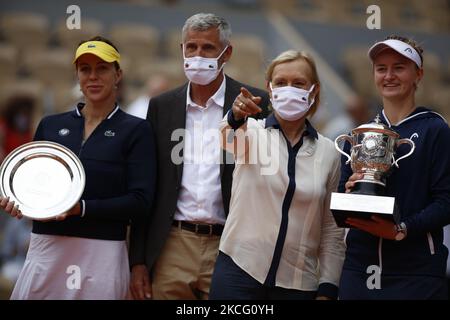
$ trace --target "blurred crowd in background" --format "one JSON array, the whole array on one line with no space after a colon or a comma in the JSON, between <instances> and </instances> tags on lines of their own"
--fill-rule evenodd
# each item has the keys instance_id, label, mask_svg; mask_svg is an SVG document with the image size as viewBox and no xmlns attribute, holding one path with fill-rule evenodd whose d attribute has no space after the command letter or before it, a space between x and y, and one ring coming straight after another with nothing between
<instances>
[{"instance_id":1,"label":"blurred crowd in background","mask_svg":"<svg viewBox=\"0 0 450 320\"><path fill-rule=\"evenodd\" d=\"M411 35L425 48L424 62L426 73L418 90L418 103L432 108L450 121L450 0L398 0L394 1L342 0L207 0L113 0L77 1L81 11L81 29L68 30L66 22L70 14L66 10L71 1L32 0L0 1L0 160L21 144L31 141L36 124L42 116L72 109L81 96L72 63L73 53L79 42L96 35L108 36L117 46L122 56L121 66L125 76L119 102L122 108L139 117L145 118L149 99L184 82L180 28L187 17L197 12L213 12L228 18L232 28L233 59L225 68L225 72L236 79L261 88L265 87L264 74L265 64L282 51L290 47L293 35L306 41L324 61L319 70L327 65L337 76L325 80L325 105L313 121L318 129L332 139L373 118L379 105L372 81L372 70L366 53L370 44L392 33ZM31 223L26 218L19 221L0 214L0 298L7 298L24 260ZM381 10L381 30L369 30L365 24L369 14L365 11L370 4L377 4ZM290 25L289 34L281 33L275 24L274 12ZM342 83L350 89L346 95L331 93Z\"/></svg>"}]
</instances>

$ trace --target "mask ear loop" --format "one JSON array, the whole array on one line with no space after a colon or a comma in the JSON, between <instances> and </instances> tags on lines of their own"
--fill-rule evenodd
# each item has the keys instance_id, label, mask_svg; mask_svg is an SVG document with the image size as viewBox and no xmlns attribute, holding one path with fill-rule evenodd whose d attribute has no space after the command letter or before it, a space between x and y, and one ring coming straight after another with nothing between
<instances>
[{"instance_id":1,"label":"mask ear loop","mask_svg":"<svg viewBox=\"0 0 450 320\"><path fill-rule=\"evenodd\" d=\"M182 47L183 59L186 59L185 52L185 48L184 43L182 43Z\"/></svg>"},{"instance_id":2,"label":"mask ear loop","mask_svg":"<svg viewBox=\"0 0 450 320\"><path fill-rule=\"evenodd\" d=\"M308 91L308 99L310 94L311 94L315 87L315 85L314 83ZM315 96L314 96L309 104L309 108L310 107L314 104L315 100Z\"/></svg>"},{"instance_id":3,"label":"mask ear loop","mask_svg":"<svg viewBox=\"0 0 450 320\"><path fill-rule=\"evenodd\" d=\"M270 90L271 88L272 98L270 98L271 104L273 105L274 94L273 91L274 89L272 85L272 84L271 80L269 83Z\"/></svg>"},{"instance_id":4,"label":"mask ear loop","mask_svg":"<svg viewBox=\"0 0 450 320\"><path fill-rule=\"evenodd\" d=\"M217 63L218 63L219 60L224 53L227 49L229 46L230 45L226 45L226 47L224 49L219 55L216 59ZM220 68L219 70L218 68L218 72L220 72L223 68L225 66L226 62L223 62Z\"/></svg>"},{"instance_id":5,"label":"mask ear loop","mask_svg":"<svg viewBox=\"0 0 450 320\"><path fill-rule=\"evenodd\" d=\"M216 59L217 59L217 60L221 58L221 57L227 49L229 46L230 45L226 45L226 46Z\"/></svg>"}]
</instances>

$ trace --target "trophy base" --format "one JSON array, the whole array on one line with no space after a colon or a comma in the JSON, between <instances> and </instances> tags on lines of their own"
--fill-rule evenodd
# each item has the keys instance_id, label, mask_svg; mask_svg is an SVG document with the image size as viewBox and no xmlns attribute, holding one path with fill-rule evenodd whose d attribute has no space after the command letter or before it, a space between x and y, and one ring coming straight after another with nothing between
<instances>
[{"instance_id":1,"label":"trophy base","mask_svg":"<svg viewBox=\"0 0 450 320\"><path fill-rule=\"evenodd\" d=\"M385 186L379 183L363 181L356 181L354 186L352 189L351 194L360 194L378 196L384 196L385 194Z\"/></svg>"},{"instance_id":2,"label":"trophy base","mask_svg":"<svg viewBox=\"0 0 450 320\"><path fill-rule=\"evenodd\" d=\"M330 206L331 211L338 227L351 228L352 226L348 225L345 221L347 218L352 217L364 219L370 219L373 214L378 215L383 218L393 221L397 221L394 216L395 210L395 197L377 196L364 194L348 193L332 193Z\"/></svg>"}]
</instances>

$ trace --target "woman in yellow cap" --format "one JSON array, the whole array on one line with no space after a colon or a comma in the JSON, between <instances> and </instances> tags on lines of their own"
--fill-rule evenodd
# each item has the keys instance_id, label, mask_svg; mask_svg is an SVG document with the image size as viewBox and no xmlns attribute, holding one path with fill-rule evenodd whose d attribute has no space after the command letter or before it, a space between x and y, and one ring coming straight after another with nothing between
<instances>
[{"instance_id":1,"label":"woman in yellow cap","mask_svg":"<svg viewBox=\"0 0 450 320\"><path fill-rule=\"evenodd\" d=\"M120 54L111 42L101 37L96 37L79 44L73 61L85 102L77 104L73 111L46 117L40 123L33 139L52 141L62 144L77 154L83 165L86 175L86 185L80 201L71 209L54 220L44 222L34 220L29 249L24 266L10 299L124 299L127 295L129 280L128 258L125 239L128 224L144 223L146 214L150 211L156 175L153 140L149 123L122 111L116 102L117 86L123 77L120 67ZM7 198L0 200L0 207L13 216L21 218L20 208ZM137 238L130 241L143 241Z\"/></svg>"}]
</instances>

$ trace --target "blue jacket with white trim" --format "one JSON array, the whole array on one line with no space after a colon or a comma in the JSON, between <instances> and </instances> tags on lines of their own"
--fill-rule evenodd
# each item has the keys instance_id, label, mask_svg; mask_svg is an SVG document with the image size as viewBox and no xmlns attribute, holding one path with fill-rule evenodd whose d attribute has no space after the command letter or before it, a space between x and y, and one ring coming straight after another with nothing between
<instances>
[{"instance_id":1,"label":"blue jacket with white trim","mask_svg":"<svg viewBox=\"0 0 450 320\"><path fill-rule=\"evenodd\" d=\"M64 145L76 154L82 162L86 176L86 184L81 200L85 216L70 216L66 220L45 222L33 221L33 233L71 236L94 239L115 240L124 240L126 236L127 224L132 223L144 223L148 217L152 204L156 178L156 168L154 140L150 124L146 121L130 115L120 110L118 106L95 129L83 144L83 137L85 120L79 111L84 105L80 103L74 111L45 117L40 123L35 134L34 140L44 140L51 141Z\"/></svg>"},{"instance_id":2,"label":"blue jacket with white trim","mask_svg":"<svg viewBox=\"0 0 450 320\"><path fill-rule=\"evenodd\" d=\"M380 265L382 259L382 274L399 275L405 274L418 275L428 275L444 277L445 273L448 250L443 244L443 227L450 223L450 130L444 119L439 114L420 106L413 113L396 125L391 125L383 112L381 116L381 121L400 134L400 138L410 138L415 142L416 148L411 156L400 161L399 168L394 168L386 181L386 195L395 197L400 216L400 222L404 222L407 227L407 237L401 241L383 240L383 244L379 247L379 238L365 232L355 229L350 229L346 239L347 247L346 257L343 268L366 273L368 266L373 265ZM352 172L349 164L345 164L346 158L342 156L341 177L339 187L339 192L345 192L345 184ZM396 152L396 159L406 154L409 150L409 145L401 145ZM348 153L350 145L347 143L345 148Z\"/></svg>"}]
</instances>

